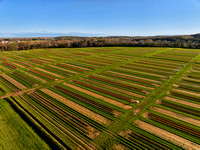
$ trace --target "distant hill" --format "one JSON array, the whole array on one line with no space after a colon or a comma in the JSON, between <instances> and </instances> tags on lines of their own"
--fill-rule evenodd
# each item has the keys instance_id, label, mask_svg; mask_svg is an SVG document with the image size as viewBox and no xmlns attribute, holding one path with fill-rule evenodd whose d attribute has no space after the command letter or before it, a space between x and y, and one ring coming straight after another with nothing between
<instances>
[{"instance_id":1,"label":"distant hill","mask_svg":"<svg viewBox=\"0 0 200 150\"><path fill-rule=\"evenodd\" d=\"M21 38L26 37L24 38L37 37L66 37L70 36L83 37L98 37L115 38L129 38L131 37L135 39L166 39L166 40L175 38L186 39L191 39L189 38L196 39L200 39L200 33L191 35L165 35L147 36L111 36L103 34L97 34L83 33L75 32L63 33L45 32L21 32L17 33L0 33L0 38Z\"/></svg>"},{"instance_id":2,"label":"distant hill","mask_svg":"<svg viewBox=\"0 0 200 150\"><path fill-rule=\"evenodd\" d=\"M142 47L161 47L192 48L196 48L200 49L200 34L186 35L175 35L167 36L163 35L155 36L109 36L98 34L73 33L16 33L12 34L0 34L0 41L0 51L24 50L44 48L55 48L78 47L96 47L119 46Z\"/></svg>"},{"instance_id":3,"label":"distant hill","mask_svg":"<svg viewBox=\"0 0 200 150\"><path fill-rule=\"evenodd\" d=\"M192 37L200 39L200 33L192 35L191 34Z\"/></svg>"},{"instance_id":4,"label":"distant hill","mask_svg":"<svg viewBox=\"0 0 200 150\"><path fill-rule=\"evenodd\" d=\"M67 36L74 36L89 37L95 37L106 36L102 34L98 34L82 33L75 32L65 33L56 33L40 32L23 32L21 33L0 33L0 37L3 38L13 38L28 37L52 37Z\"/></svg>"}]
</instances>

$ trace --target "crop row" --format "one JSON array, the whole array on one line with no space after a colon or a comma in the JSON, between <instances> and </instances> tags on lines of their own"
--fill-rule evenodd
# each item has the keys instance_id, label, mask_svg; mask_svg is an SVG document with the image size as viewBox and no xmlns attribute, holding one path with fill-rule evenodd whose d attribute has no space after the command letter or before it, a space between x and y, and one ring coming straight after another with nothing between
<instances>
[{"instance_id":1,"label":"crop row","mask_svg":"<svg viewBox=\"0 0 200 150\"><path fill-rule=\"evenodd\" d=\"M135 100L131 98L117 93L109 91L110 90L106 90L102 88L99 88L99 87L83 82L78 80L74 80L71 82L73 82L80 85L87 87L100 92L114 97L124 100L130 102L137 103L137 100Z\"/></svg>"},{"instance_id":2,"label":"crop row","mask_svg":"<svg viewBox=\"0 0 200 150\"><path fill-rule=\"evenodd\" d=\"M184 104L184 100L187 104L187 102L195 103L199 103L200 101L200 96L199 92L200 92L199 88L200 76L200 72L193 68L197 67L195 63L190 70L176 83L172 86L172 88L168 91L167 96L176 98L178 100L182 100Z\"/></svg>"},{"instance_id":3,"label":"crop row","mask_svg":"<svg viewBox=\"0 0 200 150\"><path fill-rule=\"evenodd\" d=\"M200 131L192 128L190 127L188 127L180 123L176 122L173 121L163 117L150 113L148 114L148 118L157 122L159 122L163 124L176 129L182 131L180 132L184 132L192 135L198 138L200 138Z\"/></svg>"},{"instance_id":4,"label":"crop row","mask_svg":"<svg viewBox=\"0 0 200 150\"><path fill-rule=\"evenodd\" d=\"M101 76L100 77L96 75L94 76L88 76L84 78L82 78L82 82L83 81L89 84L96 85L99 87L109 91L118 93L123 95L126 96L138 99L141 99L146 97L146 94L152 93L149 91L144 90L142 87L133 86L129 85L114 81L113 80L108 78L108 79ZM106 79L107 80L102 80L102 79ZM101 79L96 79L99 78ZM94 77L96 78L93 78ZM120 85L122 86L119 86Z\"/></svg>"},{"instance_id":5,"label":"crop row","mask_svg":"<svg viewBox=\"0 0 200 150\"><path fill-rule=\"evenodd\" d=\"M126 129L128 130L123 131L122 130L119 134L126 139L127 139L127 143L126 146L130 148L132 148L132 145L135 145L142 146L143 149L166 149L166 150L170 148L166 145L161 144L163 141L162 142L160 141L153 140L149 135L146 135L149 133L143 132L143 134L140 132L135 131L130 129ZM123 143L123 141L120 142ZM155 137L154 138L155 140Z\"/></svg>"},{"instance_id":6,"label":"crop row","mask_svg":"<svg viewBox=\"0 0 200 150\"><path fill-rule=\"evenodd\" d=\"M187 114L190 114L195 116L200 117L200 111L195 109L194 108L182 105L167 101L163 101L162 100L161 105L168 107L172 109L177 110L181 112L183 112Z\"/></svg>"},{"instance_id":7,"label":"crop row","mask_svg":"<svg viewBox=\"0 0 200 150\"><path fill-rule=\"evenodd\" d=\"M19 68L9 63L5 62L1 63L4 64L4 65L13 69L17 69Z\"/></svg>"},{"instance_id":8,"label":"crop row","mask_svg":"<svg viewBox=\"0 0 200 150\"><path fill-rule=\"evenodd\" d=\"M54 86L55 88L75 98L79 100L83 101L88 104L92 106L93 107L95 107L103 111L105 111L110 114L113 115L114 115L113 112L114 114L114 109L111 108L107 106L97 102L87 97L81 95L77 93L72 91L73 90L69 90L60 86Z\"/></svg>"},{"instance_id":9,"label":"crop row","mask_svg":"<svg viewBox=\"0 0 200 150\"><path fill-rule=\"evenodd\" d=\"M126 50L126 49L122 51L116 52L114 54L120 55L122 58L126 56L133 58L134 57L138 57L146 55L146 54L155 52L166 49L167 48L148 48L142 47L140 48L130 48Z\"/></svg>"},{"instance_id":10,"label":"crop row","mask_svg":"<svg viewBox=\"0 0 200 150\"><path fill-rule=\"evenodd\" d=\"M56 102L51 99L46 99L44 96L37 92L33 92L35 93L30 93L28 97L28 95L21 96L19 101L17 102L19 103L34 116L39 120L41 124L47 128L49 133L54 135L59 140L61 144L66 145L70 147L76 145L80 145L86 147L90 147L90 145L87 141L90 139L94 139L98 134L99 136L99 131L86 122L70 112L65 108L66 106L62 107L58 106L58 102ZM82 135L86 135L89 139L87 140L81 139ZM31 112L34 111L34 113Z\"/></svg>"}]
</instances>

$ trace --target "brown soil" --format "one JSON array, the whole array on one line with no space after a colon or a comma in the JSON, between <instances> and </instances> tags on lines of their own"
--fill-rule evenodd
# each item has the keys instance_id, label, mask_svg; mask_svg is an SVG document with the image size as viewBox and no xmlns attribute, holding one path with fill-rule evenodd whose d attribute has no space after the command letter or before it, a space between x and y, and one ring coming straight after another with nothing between
<instances>
[{"instance_id":1,"label":"brown soil","mask_svg":"<svg viewBox=\"0 0 200 150\"><path fill-rule=\"evenodd\" d=\"M112 54L108 54L111 56L115 56L125 58L134 58L131 56L124 55Z\"/></svg>"},{"instance_id":2,"label":"brown soil","mask_svg":"<svg viewBox=\"0 0 200 150\"><path fill-rule=\"evenodd\" d=\"M179 87L179 85L175 84L172 85L175 87Z\"/></svg>"},{"instance_id":3,"label":"brown soil","mask_svg":"<svg viewBox=\"0 0 200 150\"><path fill-rule=\"evenodd\" d=\"M157 104L162 104L162 101L161 100L157 100L156 103Z\"/></svg>"},{"instance_id":4,"label":"brown soil","mask_svg":"<svg viewBox=\"0 0 200 150\"><path fill-rule=\"evenodd\" d=\"M32 78L33 78L38 81L44 83L46 83L46 81L40 78L29 73L25 71L20 70L21 72Z\"/></svg>"},{"instance_id":5,"label":"brown soil","mask_svg":"<svg viewBox=\"0 0 200 150\"><path fill-rule=\"evenodd\" d=\"M121 89L108 85L98 82L86 79L83 79L83 80L93 84L95 85L99 85L109 89L117 91L123 93L127 94L131 96L133 96L139 98L143 98L147 97L136 93L131 92Z\"/></svg>"},{"instance_id":6,"label":"brown soil","mask_svg":"<svg viewBox=\"0 0 200 150\"><path fill-rule=\"evenodd\" d=\"M81 67L79 66L74 65L70 64L67 63L68 66L76 67L77 68L85 70L90 71L90 69Z\"/></svg>"},{"instance_id":7,"label":"brown soil","mask_svg":"<svg viewBox=\"0 0 200 150\"><path fill-rule=\"evenodd\" d=\"M133 115L138 115L139 111L140 113L141 108L137 108L133 111Z\"/></svg>"},{"instance_id":8,"label":"brown soil","mask_svg":"<svg viewBox=\"0 0 200 150\"><path fill-rule=\"evenodd\" d=\"M113 150L127 150L127 148L123 145L119 144L115 144L113 147Z\"/></svg>"},{"instance_id":9,"label":"brown soil","mask_svg":"<svg viewBox=\"0 0 200 150\"><path fill-rule=\"evenodd\" d=\"M0 75L14 85L20 89L26 89L26 87L22 84L12 78L6 74L2 74Z\"/></svg>"},{"instance_id":10,"label":"brown soil","mask_svg":"<svg viewBox=\"0 0 200 150\"><path fill-rule=\"evenodd\" d=\"M197 144L188 140L171 133L160 128L154 126L145 122L138 120L134 123L137 125L141 128L151 133L161 137L162 138L167 140L171 142L181 146L182 147L186 149L192 150L196 150L200 149L200 145Z\"/></svg>"},{"instance_id":11,"label":"brown soil","mask_svg":"<svg viewBox=\"0 0 200 150\"><path fill-rule=\"evenodd\" d=\"M36 67L35 69L39 70L48 74L55 76L59 78L65 78L63 76L53 73L43 69Z\"/></svg>"},{"instance_id":12,"label":"brown soil","mask_svg":"<svg viewBox=\"0 0 200 150\"><path fill-rule=\"evenodd\" d=\"M156 88L154 88L145 86L138 84L133 83L120 80L121 83L123 83L131 85L138 87L140 87L146 89L152 90ZM96 76L108 79L112 80L114 79L106 76L100 75L95 74ZM146 94L148 94L152 93L150 92L148 93Z\"/></svg>"},{"instance_id":13,"label":"brown soil","mask_svg":"<svg viewBox=\"0 0 200 150\"><path fill-rule=\"evenodd\" d=\"M124 137L129 138L129 136L132 132L133 134L133 131L129 129L125 131L122 131L118 134Z\"/></svg>"},{"instance_id":14,"label":"brown soil","mask_svg":"<svg viewBox=\"0 0 200 150\"><path fill-rule=\"evenodd\" d=\"M78 145L80 145L76 142L79 141L80 141L80 142L85 144L85 141L82 139L78 137L65 127L60 124L56 123L55 120L51 119L53 118L51 117L45 113L39 113L36 107L32 107L33 110L35 110L35 114L36 113L42 117L42 118L48 122L55 128L58 130L67 137L70 135L75 139L70 138L72 139L69 140L71 140L77 144ZM92 150L93 149L95 148L88 147L92 145L89 145L87 143L88 148ZM82 147L81 145L82 149L85 149ZM50 122L48 121L51 120ZM68 134L65 133L67 132ZM59 129L58 127L59 125ZM53 122L55 123L52 123ZM63 132L64 131L66 132Z\"/></svg>"},{"instance_id":15,"label":"brown soil","mask_svg":"<svg viewBox=\"0 0 200 150\"><path fill-rule=\"evenodd\" d=\"M149 117L149 112L145 112L141 115L144 116L142 117L149 118L148 115Z\"/></svg>"},{"instance_id":16,"label":"brown soil","mask_svg":"<svg viewBox=\"0 0 200 150\"><path fill-rule=\"evenodd\" d=\"M42 57L41 58L41 59L46 60L50 62L58 62L56 61L55 60Z\"/></svg>"},{"instance_id":17,"label":"brown soil","mask_svg":"<svg viewBox=\"0 0 200 150\"><path fill-rule=\"evenodd\" d=\"M196 85L189 83L182 83L179 85L188 85L193 87L200 88L200 85Z\"/></svg>"},{"instance_id":18,"label":"brown soil","mask_svg":"<svg viewBox=\"0 0 200 150\"><path fill-rule=\"evenodd\" d=\"M54 98L62 102L73 109L74 109L79 112L83 114L84 115L88 116L88 117L93 119L103 124L109 125L111 122L111 121L104 117L100 115L95 113L88 109L70 100L52 91L48 89L41 89L41 91Z\"/></svg>"},{"instance_id":19,"label":"brown soil","mask_svg":"<svg viewBox=\"0 0 200 150\"><path fill-rule=\"evenodd\" d=\"M1 65L0 64L0 68L6 71L10 71L11 70L7 68Z\"/></svg>"},{"instance_id":20,"label":"brown soil","mask_svg":"<svg viewBox=\"0 0 200 150\"><path fill-rule=\"evenodd\" d=\"M190 102L182 100L181 100L174 98L166 96L165 99L179 103L193 107L198 108L200 109L200 105L198 104L197 104Z\"/></svg>"},{"instance_id":21,"label":"brown soil","mask_svg":"<svg viewBox=\"0 0 200 150\"><path fill-rule=\"evenodd\" d=\"M179 89L173 89L173 91L175 91L189 94L191 95L200 96L200 94L193 92L188 91Z\"/></svg>"},{"instance_id":22,"label":"brown soil","mask_svg":"<svg viewBox=\"0 0 200 150\"><path fill-rule=\"evenodd\" d=\"M120 117L124 114L123 113L116 110L113 110L112 114L113 113L115 117Z\"/></svg>"},{"instance_id":23,"label":"brown soil","mask_svg":"<svg viewBox=\"0 0 200 150\"><path fill-rule=\"evenodd\" d=\"M146 71L142 72L144 71L138 71L129 69L119 68L122 70L132 71L135 72L145 74L159 77L164 78L166 77L161 75L145 72Z\"/></svg>"},{"instance_id":24,"label":"brown soil","mask_svg":"<svg viewBox=\"0 0 200 150\"><path fill-rule=\"evenodd\" d=\"M196 70L191 70L191 73L200 73L200 71Z\"/></svg>"},{"instance_id":25,"label":"brown soil","mask_svg":"<svg viewBox=\"0 0 200 150\"><path fill-rule=\"evenodd\" d=\"M126 105L124 104L109 98L103 96L95 93L88 90L86 90L77 86L67 83L62 83L65 85L69 87L79 91L87 94L102 100L106 102L110 103L121 108L126 109L131 109L132 107L128 105Z\"/></svg>"},{"instance_id":26,"label":"brown soil","mask_svg":"<svg viewBox=\"0 0 200 150\"><path fill-rule=\"evenodd\" d=\"M17 63L11 62L13 64L17 66L22 68L26 68L26 67Z\"/></svg>"},{"instance_id":27,"label":"brown soil","mask_svg":"<svg viewBox=\"0 0 200 150\"><path fill-rule=\"evenodd\" d=\"M66 71L73 74L80 74L77 72L66 69L64 69L60 67L58 67L54 65L48 65L51 67L61 70Z\"/></svg>"},{"instance_id":28,"label":"brown soil","mask_svg":"<svg viewBox=\"0 0 200 150\"><path fill-rule=\"evenodd\" d=\"M183 79L196 82L200 82L200 80L187 77L182 77L182 79Z\"/></svg>"},{"instance_id":29,"label":"brown soil","mask_svg":"<svg viewBox=\"0 0 200 150\"><path fill-rule=\"evenodd\" d=\"M158 83L162 83L159 81L149 79L136 76L129 75L121 73L119 73L112 71L107 71L107 72L115 74L117 74L125 76L132 77L138 79L140 79L153 82ZM155 84L155 86L159 86L157 85Z\"/></svg>"},{"instance_id":30,"label":"brown soil","mask_svg":"<svg viewBox=\"0 0 200 150\"><path fill-rule=\"evenodd\" d=\"M161 113L165 115L167 115L174 118L184 121L197 126L200 126L200 120L198 120L185 116L181 114L175 113L175 112L164 109L162 108L154 107L151 109L157 112Z\"/></svg>"},{"instance_id":31,"label":"brown soil","mask_svg":"<svg viewBox=\"0 0 200 150\"><path fill-rule=\"evenodd\" d=\"M109 57L106 58L102 56L98 56L97 59L100 59L103 58L101 59L111 61L120 62L124 60L120 60L117 58L107 58Z\"/></svg>"},{"instance_id":32,"label":"brown soil","mask_svg":"<svg viewBox=\"0 0 200 150\"><path fill-rule=\"evenodd\" d=\"M145 61L152 62L156 63L154 62L159 63L163 63L167 65L170 65L168 64L173 65L179 66L176 64L178 63L174 63L170 61L162 61L164 60L161 61L154 59L149 60L149 57L147 60L143 59Z\"/></svg>"}]
</instances>

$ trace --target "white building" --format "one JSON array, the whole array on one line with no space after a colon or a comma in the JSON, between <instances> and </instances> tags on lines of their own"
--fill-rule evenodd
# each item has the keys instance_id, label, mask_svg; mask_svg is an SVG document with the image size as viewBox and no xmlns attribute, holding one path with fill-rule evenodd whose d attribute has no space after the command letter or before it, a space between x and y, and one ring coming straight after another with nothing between
<instances>
[{"instance_id":1,"label":"white building","mask_svg":"<svg viewBox=\"0 0 200 150\"><path fill-rule=\"evenodd\" d=\"M8 41L2 41L2 43L8 43Z\"/></svg>"}]
</instances>

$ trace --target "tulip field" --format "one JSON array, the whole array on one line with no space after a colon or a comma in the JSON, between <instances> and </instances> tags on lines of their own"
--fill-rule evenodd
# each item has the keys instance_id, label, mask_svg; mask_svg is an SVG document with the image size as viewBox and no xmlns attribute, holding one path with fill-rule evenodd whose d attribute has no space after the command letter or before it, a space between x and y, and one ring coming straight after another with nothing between
<instances>
[{"instance_id":1,"label":"tulip field","mask_svg":"<svg viewBox=\"0 0 200 150\"><path fill-rule=\"evenodd\" d=\"M0 55L0 149L71 149L75 150L90 149L112 149L116 150L149 149L200 149L200 50L196 49L192 49L147 47L94 47L90 48L76 48L42 49L23 51L1 52Z\"/></svg>"}]
</instances>

